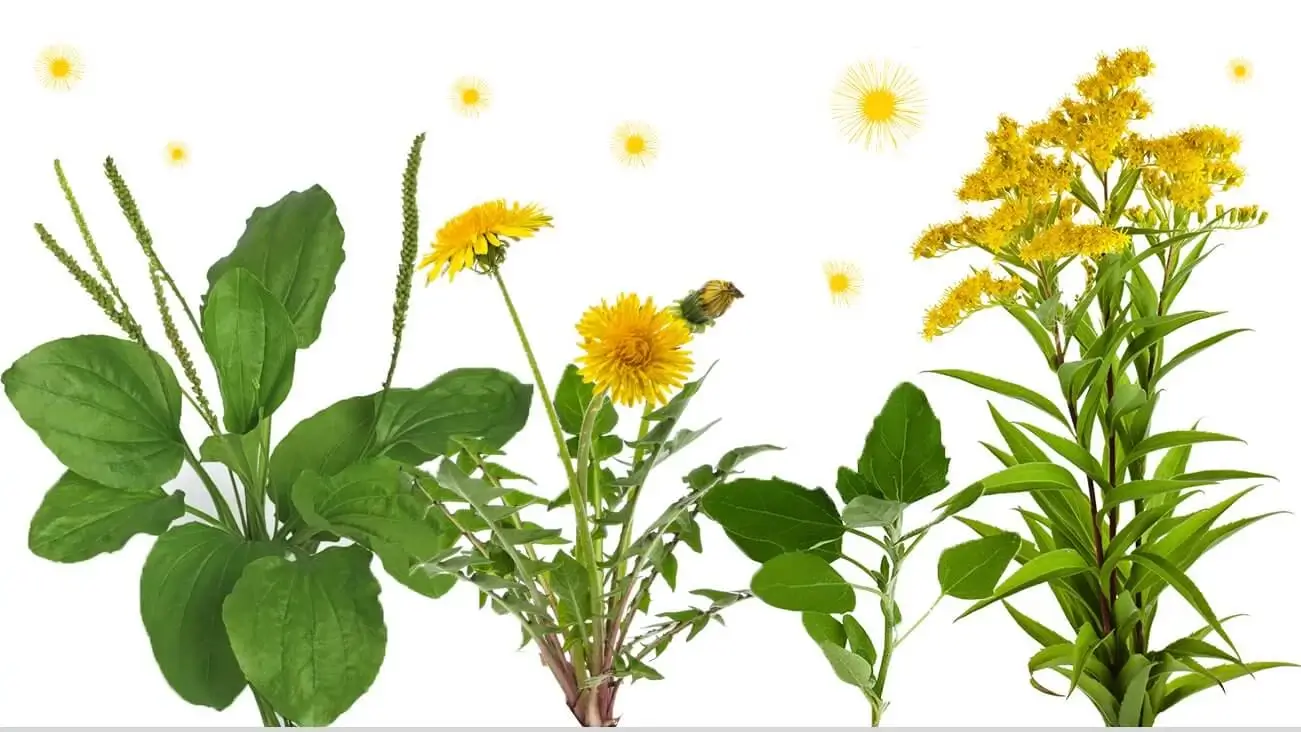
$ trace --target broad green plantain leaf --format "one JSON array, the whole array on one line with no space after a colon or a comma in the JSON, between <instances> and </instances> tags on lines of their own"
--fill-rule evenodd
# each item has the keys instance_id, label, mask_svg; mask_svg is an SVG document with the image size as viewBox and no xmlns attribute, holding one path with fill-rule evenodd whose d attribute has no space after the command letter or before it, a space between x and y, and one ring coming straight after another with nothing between
<instances>
[{"instance_id":1,"label":"broad green plantain leaf","mask_svg":"<svg viewBox=\"0 0 1301 732\"><path fill-rule=\"evenodd\" d=\"M819 556L803 552L791 552L774 557L763 564L751 580L751 591L760 599L773 607L800 612L845 613L854 610L856 598L853 587L825 560Z\"/></svg>"},{"instance_id":2,"label":"broad green plantain leaf","mask_svg":"<svg viewBox=\"0 0 1301 732\"><path fill-rule=\"evenodd\" d=\"M298 556L292 561L282 556L269 556L249 564L226 600L222 614L234 654L252 686L268 699L278 712L301 726L328 726L369 688L377 675L385 653L387 633L379 600L380 586L369 570L371 554L359 546L329 548L313 556Z\"/></svg>"},{"instance_id":3,"label":"broad green plantain leaf","mask_svg":"<svg viewBox=\"0 0 1301 732\"><path fill-rule=\"evenodd\" d=\"M160 535L185 513L184 493L178 492L168 494L158 487L129 489L111 488L87 479L69 471L64 473L47 493L31 522L27 544L34 554L48 560L67 563L84 561L100 554L119 550L134 536L139 534Z\"/></svg>"},{"instance_id":4,"label":"broad green plantain leaf","mask_svg":"<svg viewBox=\"0 0 1301 732\"><path fill-rule=\"evenodd\" d=\"M319 337L326 306L335 288L335 280L345 258L343 248L344 232L337 215L334 200L319 184L305 191L289 193L270 206L255 208L234 250L211 267L207 276L211 288L229 271L237 267L250 271L281 304L293 322L298 348L307 348Z\"/></svg>"},{"instance_id":5,"label":"broad green plantain leaf","mask_svg":"<svg viewBox=\"0 0 1301 732\"><path fill-rule=\"evenodd\" d=\"M224 427L229 433L244 434L254 429L261 419L271 415L286 399L292 384L297 345L293 323L282 305L250 271L236 266L228 270L215 282L206 297L201 315L204 345L215 369L222 398Z\"/></svg>"},{"instance_id":6,"label":"broad green plantain leaf","mask_svg":"<svg viewBox=\"0 0 1301 732\"><path fill-rule=\"evenodd\" d=\"M412 580L411 567L425 561L451 547L460 536L459 531L443 519L397 463L381 458L355 464L328 478L311 471L303 473L295 484L292 495L294 505L309 526L345 537L369 547L382 549L381 560L394 577L405 584ZM445 575L420 582L417 590L426 596L437 597L449 591L456 581L455 576Z\"/></svg>"},{"instance_id":7,"label":"broad green plantain leaf","mask_svg":"<svg viewBox=\"0 0 1301 732\"><path fill-rule=\"evenodd\" d=\"M1018 535L1010 532L972 540L947 548L941 553L938 563L939 584L942 593L959 599L980 600L990 595L1020 547L1021 540Z\"/></svg>"},{"instance_id":8,"label":"broad green plantain leaf","mask_svg":"<svg viewBox=\"0 0 1301 732\"><path fill-rule=\"evenodd\" d=\"M910 505L947 487L949 461L942 442L940 424L923 392L912 384L906 382L894 388L873 424L858 462L857 472L880 491L885 499Z\"/></svg>"},{"instance_id":9,"label":"broad green plantain leaf","mask_svg":"<svg viewBox=\"0 0 1301 732\"><path fill-rule=\"evenodd\" d=\"M86 478L109 487L125 489L164 485L178 474L186 449L180 426L182 393L171 369L160 356L132 342L100 335L86 335L47 342L18 359L0 378L7 396L20 416L65 467Z\"/></svg>"},{"instance_id":10,"label":"broad green plantain leaf","mask_svg":"<svg viewBox=\"0 0 1301 732\"><path fill-rule=\"evenodd\" d=\"M157 540L146 559L140 580L140 611L157 663L170 686L187 702L223 710L236 699L247 683L234 654L222 618L222 605L248 564L277 551L271 543L249 543L230 533L198 522L172 527Z\"/></svg>"}]
</instances>

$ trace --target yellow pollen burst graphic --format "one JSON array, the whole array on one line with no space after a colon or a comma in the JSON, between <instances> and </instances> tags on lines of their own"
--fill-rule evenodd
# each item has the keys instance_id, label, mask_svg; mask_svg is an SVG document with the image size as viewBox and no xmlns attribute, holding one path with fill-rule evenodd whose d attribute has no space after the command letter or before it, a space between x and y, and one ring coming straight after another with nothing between
<instances>
[{"instance_id":1,"label":"yellow pollen burst graphic","mask_svg":"<svg viewBox=\"0 0 1301 732\"><path fill-rule=\"evenodd\" d=\"M179 167L188 163L190 159L190 154L188 146L185 143L177 141L172 141L167 144L165 150L165 158L168 163L175 167Z\"/></svg>"},{"instance_id":2,"label":"yellow pollen burst graphic","mask_svg":"<svg viewBox=\"0 0 1301 732\"><path fill-rule=\"evenodd\" d=\"M84 65L77 50L67 45L49 46L41 51L35 64L35 70L38 78L45 87L58 91L68 91L84 76Z\"/></svg>"},{"instance_id":3,"label":"yellow pollen burst graphic","mask_svg":"<svg viewBox=\"0 0 1301 732\"><path fill-rule=\"evenodd\" d=\"M1251 63L1247 60L1243 58L1235 58L1228 63L1227 72L1229 77L1232 82L1240 84L1245 83L1250 80L1253 74L1253 69Z\"/></svg>"},{"instance_id":4,"label":"yellow pollen burst graphic","mask_svg":"<svg viewBox=\"0 0 1301 732\"><path fill-rule=\"evenodd\" d=\"M861 293L862 280L861 271L858 266L850 262L840 261L830 261L823 264L823 269L828 291L834 304L843 306L848 305Z\"/></svg>"},{"instance_id":5,"label":"yellow pollen burst graphic","mask_svg":"<svg viewBox=\"0 0 1301 732\"><path fill-rule=\"evenodd\" d=\"M491 94L486 82L474 77L463 77L455 82L451 95L451 100L454 108L461 114L468 117L477 117L490 106Z\"/></svg>"},{"instance_id":6,"label":"yellow pollen burst graphic","mask_svg":"<svg viewBox=\"0 0 1301 732\"><path fill-rule=\"evenodd\" d=\"M644 123L629 122L620 125L615 131L612 142L612 151L621 162L630 167L645 167L658 155L658 138L654 130Z\"/></svg>"},{"instance_id":7,"label":"yellow pollen burst graphic","mask_svg":"<svg viewBox=\"0 0 1301 732\"><path fill-rule=\"evenodd\" d=\"M856 64L848 70L835 91L833 101L833 114L840 124L843 133L854 143L860 142L868 149L896 147L920 127L924 102L917 79L905 68L889 62Z\"/></svg>"}]
</instances>

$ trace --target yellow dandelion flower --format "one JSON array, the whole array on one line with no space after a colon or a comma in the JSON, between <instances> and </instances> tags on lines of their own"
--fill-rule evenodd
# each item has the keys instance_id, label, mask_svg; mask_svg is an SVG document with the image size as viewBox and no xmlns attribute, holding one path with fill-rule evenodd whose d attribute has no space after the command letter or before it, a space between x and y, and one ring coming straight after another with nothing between
<instances>
[{"instance_id":1,"label":"yellow dandelion flower","mask_svg":"<svg viewBox=\"0 0 1301 732\"><path fill-rule=\"evenodd\" d=\"M834 92L833 113L851 142L862 141L867 148L896 147L920 127L924 101L917 80L906 68L886 62L882 63L858 64L850 68Z\"/></svg>"},{"instance_id":2,"label":"yellow dandelion flower","mask_svg":"<svg viewBox=\"0 0 1301 732\"><path fill-rule=\"evenodd\" d=\"M997 278L987 269L974 272L949 289L938 303L927 311L924 319L923 336L927 341L950 331L974 313L998 303L1010 301L1018 294L1022 283L1017 277Z\"/></svg>"},{"instance_id":3,"label":"yellow dandelion flower","mask_svg":"<svg viewBox=\"0 0 1301 732\"><path fill-rule=\"evenodd\" d=\"M1113 228L1094 224L1076 224L1068 219L1062 219L1028 242L1020 251L1020 258L1025 261L1054 261L1074 256L1095 258L1121 251L1129 242L1129 237Z\"/></svg>"},{"instance_id":4,"label":"yellow dandelion flower","mask_svg":"<svg viewBox=\"0 0 1301 732\"><path fill-rule=\"evenodd\" d=\"M658 137L652 128L641 122L627 122L618 126L613 135L611 146L616 158L630 167L644 167L658 155Z\"/></svg>"},{"instance_id":5,"label":"yellow dandelion flower","mask_svg":"<svg viewBox=\"0 0 1301 732\"><path fill-rule=\"evenodd\" d=\"M165 150L165 159L170 165L177 166L182 166L189 162L190 158L189 150L185 143L177 141L172 141L167 144Z\"/></svg>"},{"instance_id":6,"label":"yellow dandelion flower","mask_svg":"<svg viewBox=\"0 0 1301 732\"><path fill-rule=\"evenodd\" d=\"M512 241L531 237L542 228L551 226L551 218L536 204L522 205L518 203L507 204L506 200L496 200L477 205L448 221L437 233L430 252L418 263L420 268L428 268L427 283L446 273L450 282L457 273L467 268L484 273L493 272L504 260L506 249Z\"/></svg>"},{"instance_id":7,"label":"yellow dandelion flower","mask_svg":"<svg viewBox=\"0 0 1301 732\"><path fill-rule=\"evenodd\" d=\"M47 88L63 91L70 90L84 75L84 65L77 50L70 46L59 45L47 47L41 51L35 64L35 70L39 79Z\"/></svg>"},{"instance_id":8,"label":"yellow dandelion flower","mask_svg":"<svg viewBox=\"0 0 1301 732\"><path fill-rule=\"evenodd\" d=\"M489 107L491 99L491 93L485 82L475 77L466 77L459 78L454 84L451 94L451 101L455 110L466 117L476 117Z\"/></svg>"},{"instance_id":9,"label":"yellow dandelion flower","mask_svg":"<svg viewBox=\"0 0 1301 732\"><path fill-rule=\"evenodd\" d=\"M685 384L694 363L685 348L692 338L689 325L668 308L658 309L650 297L643 302L636 294L621 294L613 305L604 300L586 311L577 326L583 352L577 361L580 375L586 383L593 384L598 392L606 392L615 403L630 406L643 402L655 406L667 401L671 392Z\"/></svg>"},{"instance_id":10,"label":"yellow dandelion flower","mask_svg":"<svg viewBox=\"0 0 1301 732\"><path fill-rule=\"evenodd\" d=\"M854 263L842 261L830 261L823 264L823 270L829 293L834 304L843 306L848 305L861 293L862 280L861 271Z\"/></svg>"},{"instance_id":11,"label":"yellow dandelion flower","mask_svg":"<svg viewBox=\"0 0 1301 732\"><path fill-rule=\"evenodd\" d=\"M1251 63L1247 60L1243 58L1235 58L1228 63L1227 72L1229 77L1232 82L1241 84L1250 80L1253 74L1253 68Z\"/></svg>"}]
</instances>

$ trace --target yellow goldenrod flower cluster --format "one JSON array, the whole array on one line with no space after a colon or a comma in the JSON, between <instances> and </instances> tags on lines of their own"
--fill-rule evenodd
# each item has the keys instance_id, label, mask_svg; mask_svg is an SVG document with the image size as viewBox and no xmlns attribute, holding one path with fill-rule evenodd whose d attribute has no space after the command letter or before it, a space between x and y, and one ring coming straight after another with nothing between
<instances>
[{"instance_id":1,"label":"yellow goldenrod flower cluster","mask_svg":"<svg viewBox=\"0 0 1301 732\"><path fill-rule=\"evenodd\" d=\"M1013 299L1021 287L1021 282L1017 277L997 278L987 269L974 272L949 289L941 301L926 313L923 331L924 338L929 341L955 327L972 314L989 306Z\"/></svg>"},{"instance_id":2,"label":"yellow goldenrod flower cluster","mask_svg":"<svg viewBox=\"0 0 1301 732\"><path fill-rule=\"evenodd\" d=\"M1197 127L1163 137L1136 141L1131 156L1151 164L1143 169L1144 183L1148 190L1182 208L1192 211L1202 211L1211 197L1215 186L1225 189L1239 185L1245 173L1232 159L1240 148L1240 138L1216 127Z\"/></svg>"},{"instance_id":3,"label":"yellow goldenrod flower cluster","mask_svg":"<svg viewBox=\"0 0 1301 732\"><path fill-rule=\"evenodd\" d=\"M1020 252L1020 258L1026 262L1043 261L1054 261L1074 256L1095 258L1120 251L1129 244L1129 236L1110 227L1093 224L1078 224L1064 217L1032 239Z\"/></svg>"},{"instance_id":4,"label":"yellow goldenrod flower cluster","mask_svg":"<svg viewBox=\"0 0 1301 732\"><path fill-rule=\"evenodd\" d=\"M1133 123L1149 116L1153 108L1136 85L1153 71L1153 63L1145 51L1128 50L1099 58L1093 72L1076 81L1075 94L1061 101L1044 119L1025 125L1001 115L995 129L986 135L988 149L979 167L964 178L956 194L960 201L993 204L982 217L973 214L927 228L912 246L913 258L935 258L966 247L983 249L1010 271L1025 271L1030 279L1056 278L1058 270L1048 265L1065 260L1079 260L1091 280L1103 258L1128 248L1132 236L1128 224L1147 229L1162 229L1181 219L1177 211L1192 213L1205 222L1208 203L1215 191L1240 184L1244 172L1233 160L1241 144L1236 136L1214 127L1198 127L1165 136L1145 137L1131 129ZM946 293L944 300L926 314L925 336L929 339L948 330L984 304L990 293L979 288L994 281L974 275ZM1264 217L1249 206L1224 213L1222 220L1233 226L1257 225ZM1015 297L1018 287L1009 285L999 291L1007 298ZM1053 282L1041 291L1058 291ZM1120 210L1129 220L1121 224Z\"/></svg>"},{"instance_id":5,"label":"yellow goldenrod flower cluster","mask_svg":"<svg viewBox=\"0 0 1301 732\"><path fill-rule=\"evenodd\" d=\"M1066 190L1076 173L1074 164L1067 159L1053 156L1036 149L1031 139L1012 118L1001 116L997 129L985 136L990 149L977 170L965 177L957 195L960 201L992 201L1011 195L1032 200L1049 196Z\"/></svg>"}]
</instances>

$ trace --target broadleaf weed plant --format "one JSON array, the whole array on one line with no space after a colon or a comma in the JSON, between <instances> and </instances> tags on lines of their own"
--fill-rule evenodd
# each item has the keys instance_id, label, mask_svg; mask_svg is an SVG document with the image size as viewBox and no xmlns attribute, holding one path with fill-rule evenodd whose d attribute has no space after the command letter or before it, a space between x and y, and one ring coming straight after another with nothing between
<instances>
[{"instance_id":1,"label":"broadleaf weed plant","mask_svg":"<svg viewBox=\"0 0 1301 732\"><path fill-rule=\"evenodd\" d=\"M872 727L880 726L888 704L886 685L892 660L904 642L933 611L946 593L962 597L990 592L999 577L981 571L951 572L941 566L939 597L930 608L909 618L908 624L896 598L896 589L906 560L932 529L974 504L985 489L980 482L950 496L937 507L938 513L920 525L906 528L908 509L943 491L948 485L949 461L942 441L941 426L922 390L908 382L895 387L870 429L855 465L839 467L834 486L844 505L840 508L824 488L809 489L781 478L730 480L705 499L705 511L745 554L762 565L752 578L751 593L772 607L801 613L804 628L826 657L838 679L860 690L870 705ZM878 609L866 623L854 616L861 595L873 596ZM859 549L847 547L847 540L864 540L875 558L866 560ZM851 582L833 565L838 562L854 573ZM879 624L879 632L868 631Z\"/></svg>"},{"instance_id":2,"label":"broadleaf weed plant","mask_svg":"<svg viewBox=\"0 0 1301 732\"><path fill-rule=\"evenodd\" d=\"M395 348L381 392L345 400L300 423L272 446L272 417L290 394L297 353L315 343L344 258L344 232L331 196L318 185L254 210L235 248L208 270L209 287L196 314L166 267L131 193L111 158L103 170L144 256L164 339L185 380L181 383L115 282L58 162L55 171L92 264L87 269L39 223L37 236L126 338L87 334L47 342L18 359L2 376L6 395L19 415L66 468L30 522L29 546L36 555L57 562L77 562L120 549L136 535L157 535L141 574L141 618L162 676L189 703L225 710L250 686L264 726L329 725L372 685L384 657L388 638L371 553L400 581L410 582L412 560L451 545L448 526L428 516L423 498L405 472L451 451L453 440L473 439L485 449L500 447L524 426L532 390L501 370L456 369L417 389L392 387L417 251L416 180L423 134L412 145L403 182L403 243L394 316ZM211 506L197 505L180 490L164 490L185 464L198 476ZM196 448L181 429L183 401L198 414L209 433ZM202 371L215 373L217 391L204 391ZM186 344L192 336L203 346L195 355Z\"/></svg>"},{"instance_id":3,"label":"broadleaf weed plant","mask_svg":"<svg viewBox=\"0 0 1301 732\"><path fill-rule=\"evenodd\" d=\"M549 389L505 279L510 248L552 226L542 207L497 200L474 206L444 224L420 264L430 284L469 273L493 281L533 378L560 465L562 490L536 492L538 483L505 465L501 441L470 434L453 438L450 453L430 469L404 469L422 495L424 515L448 528L449 542L419 554L392 550L400 538L387 523L388 505L370 500L366 476L340 475L319 485L295 485L294 501L307 521L321 531L366 538L388 565L407 571L406 584L430 597L442 596L457 582L475 587L481 606L514 618L560 687L575 720L583 726L616 726L615 699L624 683L662 678L650 663L679 638L689 640L717 621L726 608L751 596L748 591L694 590L702 600L694 607L660 613L649 623L638 620L649 612L657 582L676 589L679 549L702 550L698 518L702 501L750 457L777 448L769 444L740 447L685 474L680 495L663 512L643 526L637 522L639 504L655 468L688 446L718 421L693 429L680 426L686 409L710 371L690 381L694 365L688 347L744 295L733 283L713 279L667 307L628 292L590 307L577 322L579 353ZM617 434L621 408L641 408L634 435ZM572 535L551 518L558 511L572 514ZM422 414L397 412L393 421L422 420Z\"/></svg>"},{"instance_id":4,"label":"broadleaf weed plant","mask_svg":"<svg viewBox=\"0 0 1301 732\"><path fill-rule=\"evenodd\" d=\"M972 520L961 520L983 537L951 549L941 556L941 572L980 567L999 576L1013 560L1019 567L963 614L998 603L1041 648L1030 659L1031 686L1051 696L1086 695L1108 726L1151 726L1163 712L1194 694L1287 662L1243 662L1220 616L1190 576L1191 567L1213 547L1275 512L1229 520L1228 511L1254 486L1236 492L1206 508L1190 508L1190 497L1236 482L1272 479L1243 469L1190 469L1191 452L1199 445L1240 441L1196 426L1154 430L1167 376L1197 355L1245 330L1227 329L1181 346L1187 327L1209 321L1220 313L1181 308L1179 295L1216 249L1213 238L1267 221L1258 207L1213 205L1214 196L1241 183L1244 174L1233 158L1241 144L1236 136L1206 125L1154 137L1134 131L1133 123L1148 117L1151 107L1136 84L1153 70L1146 52L1127 50L1105 58L1045 120L1023 126L1005 116L987 137L990 152L958 190L959 200L991 206L987 213L932 227L914 244L916 258L935 258L966 249L981 250L994 263L959 282L925 316L924 335L928 340L947 332L981 309L1002 310L1024 327L1061 392L1051 397L1010 381L960 369L937 372L1033 407L1045 422L1014 422L989 405L1003 445L985 444L1004 468L983 480L984 494L1025 493L1035 507L1017 509L1025 525L1023 535ZM1011 604L1012 596L1039 585L1050 589L1061 612L1058 621L1034 619ZM1205 627L1175 631L1156 626L1158 604L1180 599L1197 612ZM1038 672L1054 672L1065 681L1053 689Z\"/></svg>"}]
</instances>

